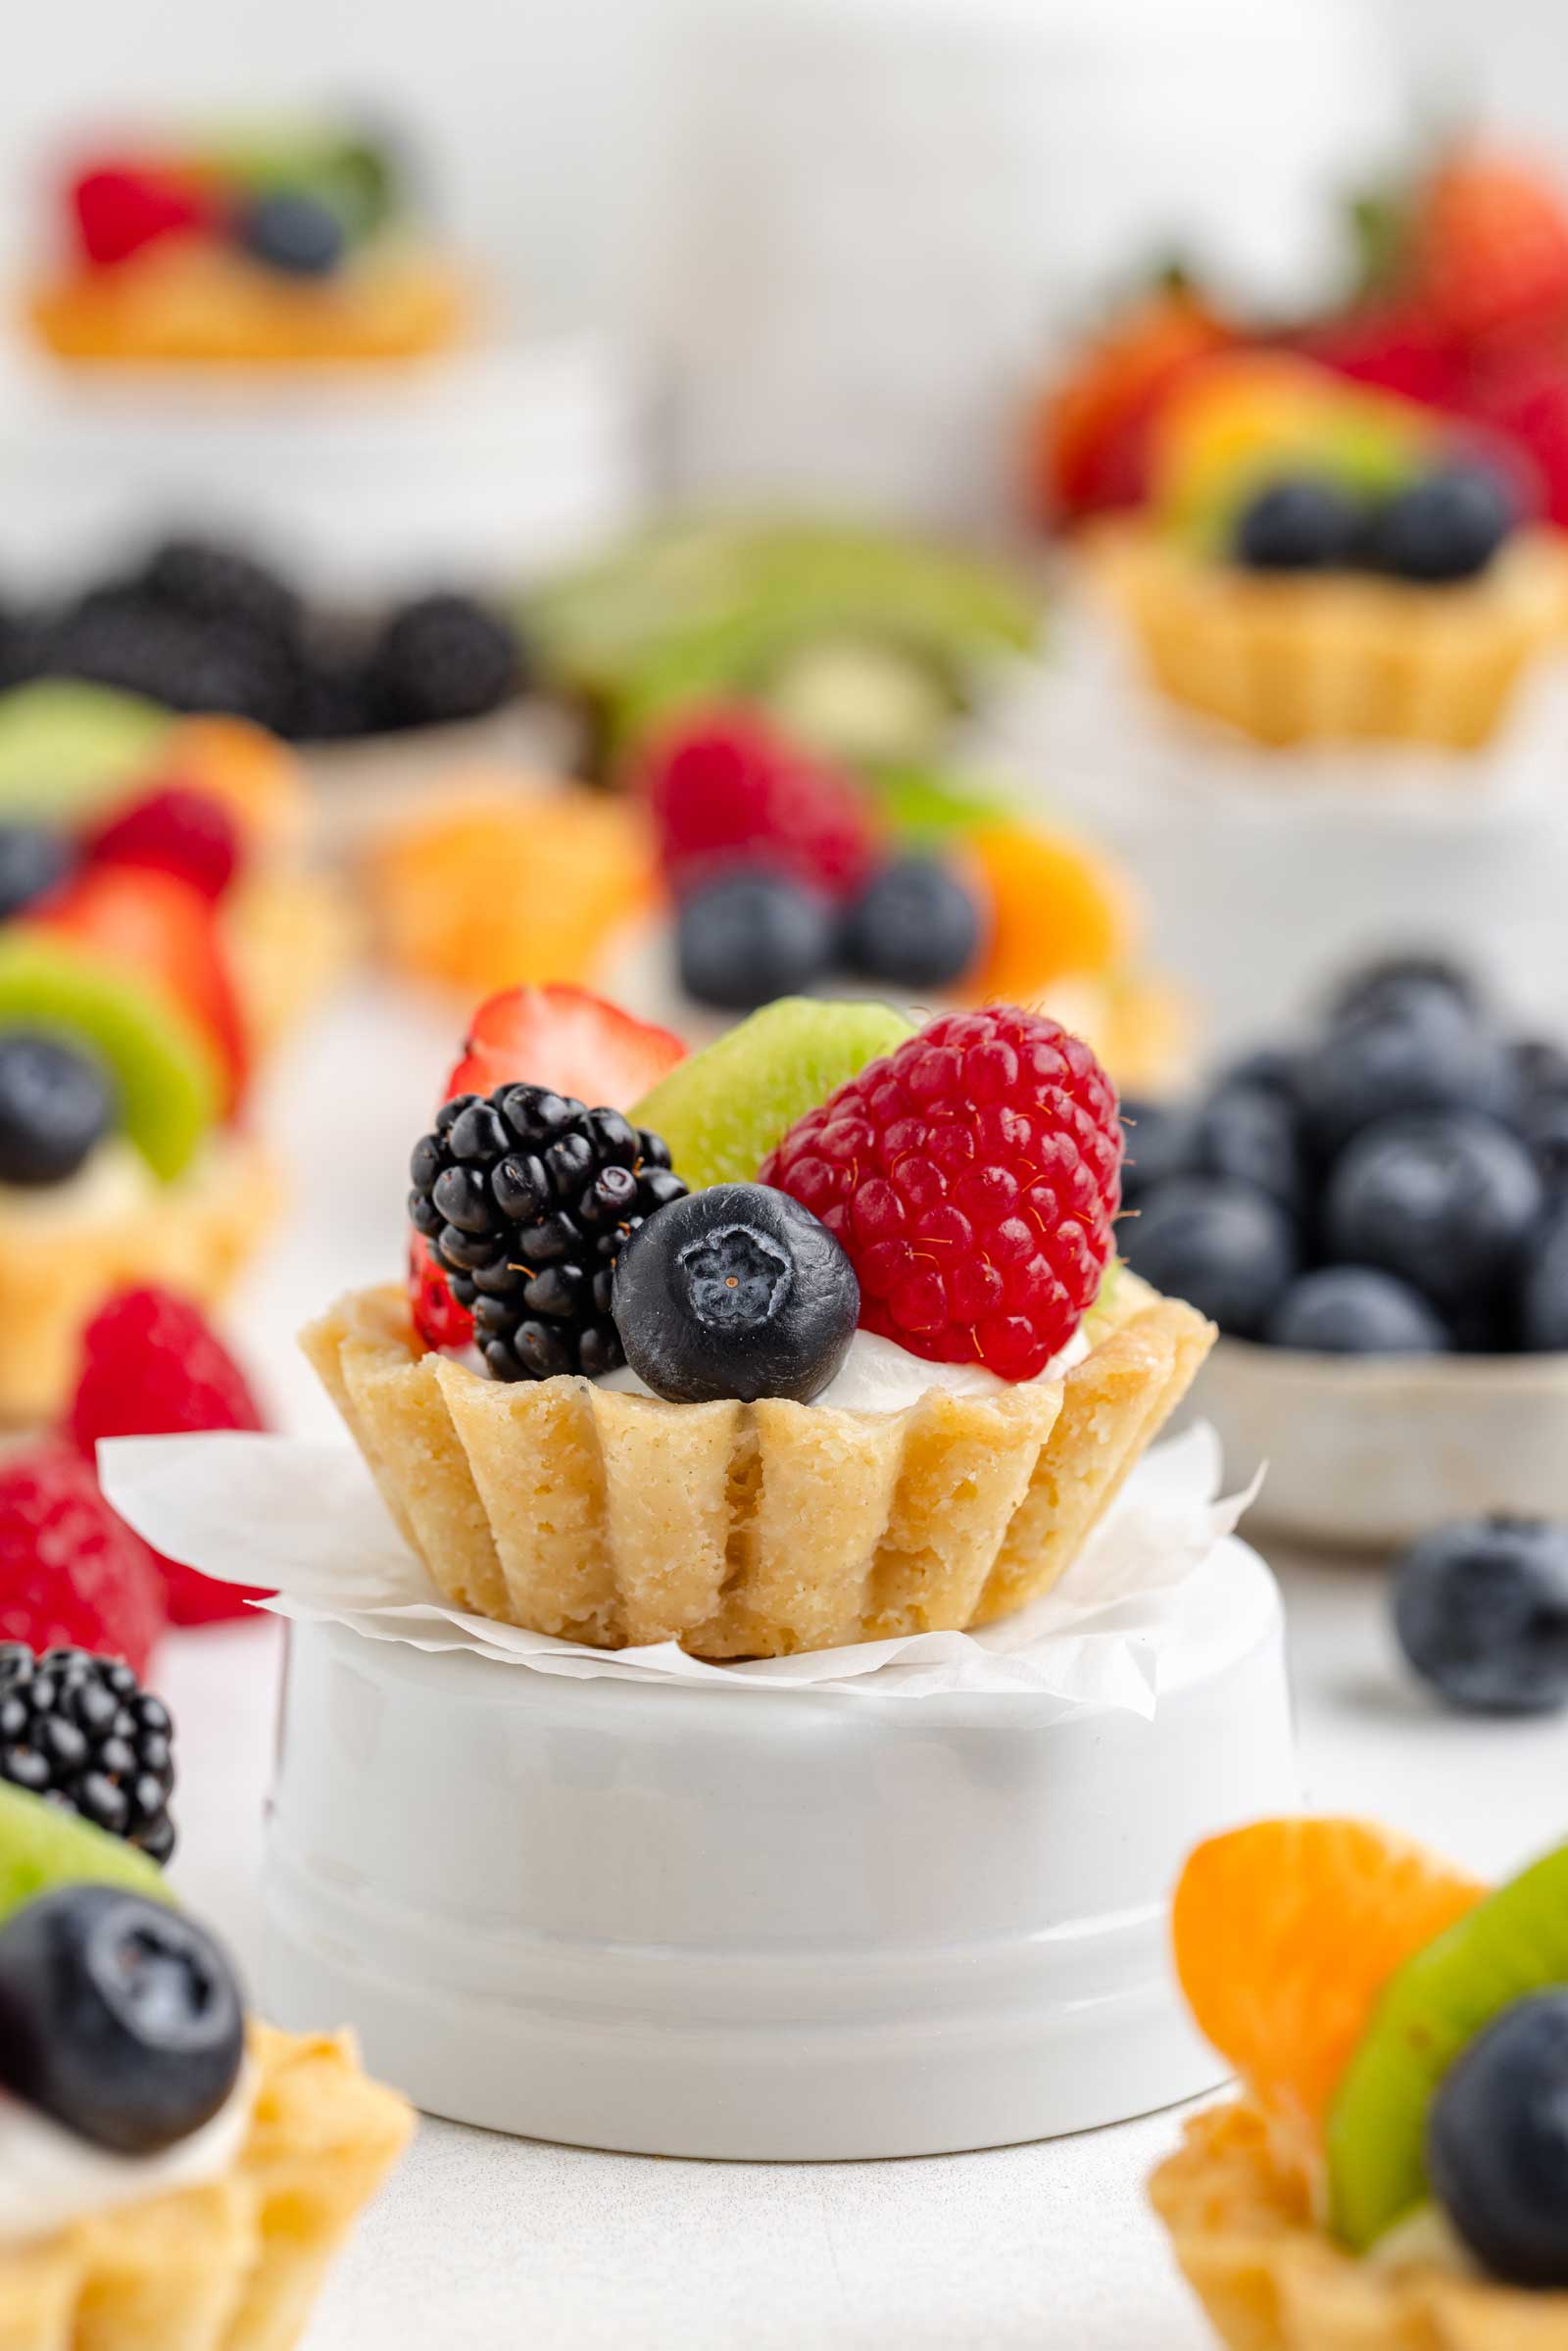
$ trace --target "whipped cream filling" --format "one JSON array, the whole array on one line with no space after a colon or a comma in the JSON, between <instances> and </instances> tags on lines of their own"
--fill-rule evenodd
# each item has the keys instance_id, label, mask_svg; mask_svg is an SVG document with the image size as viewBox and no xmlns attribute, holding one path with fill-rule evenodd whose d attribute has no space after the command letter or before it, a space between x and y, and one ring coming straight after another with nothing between
<instances>
[{"instance_id":1,"label":"whipped cream filling","mask_svg":"<svg viewBox=\"0 0 1568 2351\"><path fill-rule=\"evenodd\" d=\"M45 2237L92 2214L208 2183L221 2178L237 2159L248 2131L256 2088L254 2070L247 2062L230 2096L210 2123L172 2147L155 2155L125 2156L93 2145L21 2101L0 2094L0 2245L15 2245Z\"/></svg>"},{"instance_id":2,"label":"whipped cream filling","mask_svg":"<svg viewBox=\"0 0 1568 2351\"><path fill-rule=\"evenodd\" d=\"M981 1365L934 1362L913 1353L879 1334L857 1328L842 1365L832 1381L811 1401L812 1406L884 1413L906 1410L934 1388L957 1396L983 1396L998 1394L1012 1385ZM1088 1354L1092 1344L1082 1324L1062 1349L1040 1372L1032 1384L1045 1384L1060 1377ZM612 1392L647 1396L655 1394L628 1365L603 1377L595 1384Z\"/></svg>"},{"instance_id":3,"label":"whipped cream filling","mask_svg":"<svg viewBox=\"0 0 1568 2351\"><path fill-rule=\"evenodd\" d=\"M155 1175L134 1146L121 1136L99 1144L76 1173L63 1182L36 1187L0 1185L0 1221L39 1228L87 1222L108 1222L140 1209L159 1189Z\"/></svg>"}]
</instances>

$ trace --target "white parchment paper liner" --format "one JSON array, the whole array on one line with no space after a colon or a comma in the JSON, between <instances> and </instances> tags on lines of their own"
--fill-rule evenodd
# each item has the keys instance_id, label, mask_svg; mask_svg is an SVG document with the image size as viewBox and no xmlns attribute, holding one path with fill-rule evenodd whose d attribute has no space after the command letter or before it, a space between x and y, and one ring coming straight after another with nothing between
<instances>
[{"instance_id":1,"label":"white parchment paper liner","mask_svg":"<svg viewBox=\"0 0 1568 2351\"><path fill-rule=\"evenodd\" d=\"M717 1665L690 1657L672 1641L608 1652L449 1608L396 1530L359 1453L349 1446L244 1434L113 1440L98 1448L103 1489L120 1515L160 1551L221 1582L275 1590L277 1597L259 1604L294 1621L340 1624L368 1639L401 1641L426 1651L464 1650L517 1667L581 1678L661 1679L724 1688L813 1689L890 1695L1024 1692L1065 1713L1087 1707L1153 1715L1162 1657L1179 1636L1187 1596L1255 1492L1219 1500L1220 1449L1211 1429L1197 1427L1147 1455L1079 1559L1051 1594L978 1633L926 1633L789 1657Z\"/></svg>"}]
</instances>

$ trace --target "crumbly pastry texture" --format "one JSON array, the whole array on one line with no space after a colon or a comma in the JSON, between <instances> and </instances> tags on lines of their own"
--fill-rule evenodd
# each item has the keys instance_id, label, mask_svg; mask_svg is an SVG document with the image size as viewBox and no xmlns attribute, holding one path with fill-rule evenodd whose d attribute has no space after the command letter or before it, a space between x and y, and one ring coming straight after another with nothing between
<instances>
[{"instance_id":1,"label":"crumbly pastry texture","mask_svg":"<svg viewBox=\"0 0 1568 2351\"><path fill-rule=\"evenodd\" d=\"M578 1377L498 1385L438 1354L420 1352L401 1288L354 1294L304 1334L303 1345L368 1460L394 1518L451 1606L604 1648L672 1640L705 1659L782 1655L916 1632L981 1626L1043 1594L1064 1574L1152 1438L1184 1396L1215 1334L1191 1307L1161 1298L1123 1270L1090 1354L1062 1379L967 1398L933 1390L905 1411L880 1415L775 1400L681 1405L605 1391Z\"/></svg>"},{"instance_id":2,"label":"crumbly pastry texture","mask_svg":"<svg viewBox=\"0 0 1568 2351\"><path fill-rule=\"evenodd\" d=\"M180 1292L204 1307L217 1304L270 1228L280 1198L278 1179L263 1148L245 1136L219 1137L196 1165L174 1185L150 1189L144 1200L110 1215L63 1222L44 1231L24 1217L8 1217L0 1206L0 1422L16 1424L52 1417L66 1406L76 1381L80 1333L107 1296L126 1283L155 1283Z\"/></svg>"},{"instance_id":3,"label":"crumbly pastry texture","mask_svg":"<svg viewBox=\"0 0 1568 2351\"><path fill-rule=\"evenodd\" d=\"M1429 588L1361 574L1266 575L1198 557L1146 523L1104 524L1088 543L1092 573L1132 631L1152 681L1172 700L1269 746L1381 740L1460 751L1480 749L1497 732L1525 669L1560 641L1568 613L1568 557L1553 532L1520 532L1480 580Z\"/></svg>"},{"instance_id":4,"label":"crumbly pastry texture","mask_svg":"<svg viewBox=\"0 0 1568 2351\"><path fill-rule=\"evenodd\" d=\"M1177 2261L1221 2339L1235 2351L1568 2351L1568 2294L1528 2292L1473 2278L1433 2263L1397 2269L1351 2257L1312 2224L1301 2185L1284 2176L1271 2158L1267 2127L1255 2107L1231 2102L1200 2113L1186 2125L1183 2145L1152 2176L1150 2195L1171 2237Z\"/></svg>"},{"instance_id":5,"label":"crumbly pastry texture","mask_svg":"<svg viewBox=\"0 0 1568 2351\"><path fill-rule=\"evenodd\" d=\"M297 2342L327 2265L359 2211L390 2169L408 2139L413 2118L404 2100L364 2076L351 2043L342 2038L295 2036L254 2025L250 2043L259 2085L249 2135L234 2166L218 2180L93 2217L35 2244L0 2250L0 2351L286 2351Z\"/></svg>"}]
</instances>

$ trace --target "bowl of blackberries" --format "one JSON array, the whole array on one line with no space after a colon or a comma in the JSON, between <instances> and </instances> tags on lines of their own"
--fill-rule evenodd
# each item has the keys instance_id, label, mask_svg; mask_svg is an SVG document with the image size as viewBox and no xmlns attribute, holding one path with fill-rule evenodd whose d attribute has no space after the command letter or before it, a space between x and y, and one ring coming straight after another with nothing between
<instances>
[{"instance_id":1,"label":"bowl of blackberries","mask_svg":"<svg viewBox=\"0 0 1568 2351\"><path fill-rule=\"evenodd\" d=\"M1568 1518L1568 1047L1513 1028L1472 974L1443 955L1390 956L1349 975L1307 1034L1262 1047L1221 1070L1200 1098L1180 1103L1129 1101L1123 1256L1147 1280L1207 1312L1223 1333L1197 1396L1238 1471L1268 1465L1256 1521L1306 1544L1375 1550L1410 1542L1437 1521L1496 1511Z\"/></svg>"}]
</instances>

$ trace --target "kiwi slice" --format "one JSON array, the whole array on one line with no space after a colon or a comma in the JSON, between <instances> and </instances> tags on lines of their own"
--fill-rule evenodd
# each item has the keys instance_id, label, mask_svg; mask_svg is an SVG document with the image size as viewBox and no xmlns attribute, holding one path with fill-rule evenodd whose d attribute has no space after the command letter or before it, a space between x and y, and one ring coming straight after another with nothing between
<instances>
[{"instance_id":1,"label":"kiwi slice","mask_svg":"<svg viewBox=\"0 0 1568 2351\"><path fill-rule=\"evenodd\" d=\"M14 820L73 821L86 817L123 793L152 768L174 723L167 711L136 697L83 681L43 679L0 696L0 816Z\"/></svg>"},{"instance_id":2,"label":"kiwi slice","mask_svg":"<svg viewBox=\"0 0 1568 2351\"><path fill-rule=\"evenodd\" d=\"M119 1086L123 1130L161 1179L171 1183L183 1172L220 1114L223 1084L214 1053L189 1019L174 1005L124 971L74 949L65 940L21 925L0 935L0 1028L41 1028L95 1048Z\"/></svg>"},{"instance_id":3,"label":"kiwi slice","mask_svg":"<svg viewBox=\"0 0 1568 2351\"><path fill-rule=\"evenodd\" d=\"M875 1057L890 1053L915 1032L906 1017L887 1005L789 998L774 1002L667 1073L630 1113L636 1122L661 1134L669 1146L675 1170L695 1189L720 1183L755 1181L760 1164L789 1127Z\"/></svg>"},{"instance_id":4,"label":"kiwi slice","mask_svg":"<svg viewBox=\"0 0 1568 2351\"><path fill-rule=\"evenodd\" d=\"M1449 2065L1498 2012L1526 1994L1568 1982L1568 1844L1562 1844L1491 1895L1402 1965L1386 1986L1329 2109L1326 2139L1332 2226L1353 2250L1364 2251L1429 2194L1424 2162L1425 2131L1432 2098Z\"/></svg>"},{"instance_id":5,"label":"kiwi slice","mask_svg":"<svg viewBox=\"0 0 1568 2351\"><path fill-rule=\"evenodd\" d=\"M70 1811L0 1782L0 1924L28 1902L58 1886L80 1883L112 1885L167 1903L173 1900L162 1871L137 1848L98 1829Z\"/></svg>"}]
</instances>

